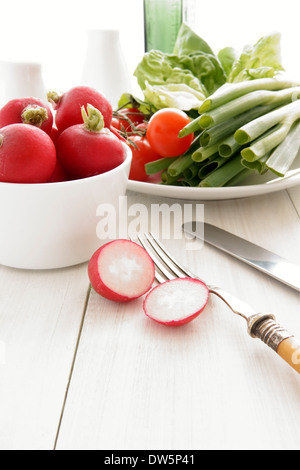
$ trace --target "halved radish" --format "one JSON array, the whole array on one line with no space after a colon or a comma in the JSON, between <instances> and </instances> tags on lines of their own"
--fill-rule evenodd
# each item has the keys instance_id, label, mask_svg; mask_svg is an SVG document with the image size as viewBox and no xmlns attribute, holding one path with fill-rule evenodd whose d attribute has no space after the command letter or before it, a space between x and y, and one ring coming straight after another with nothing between
<instances>
[{"instance_id":1,"label":"halved radish","mask_svg":"<svg viewBox=\"0 0 300 470\"><path fill-rule=\"evenodd\" d=\"M134 242L124 239L118 239L104 245L96 251L89 262L88 271L90 281L95 291L101 296L111 300L122 302L132 300L140 297L150 290L154 281L155 275L155 267L153 261L144 248Z\"/></svg>"},{"instance_id":2,"label":"halved radish","mask_svg":"<svg viewBox=\"0 0 300 470\"><path fill-rule=\"evenodd\" d=\"M173 280L167 281L157 286L150 291L146 297L143 304L144 311L147 316L157 322L169 326L179 326L188 323L197 317L203 310L207 304L209 297L209 289L202 281L191 278L179 278Z\"/></svg>"}]
</instances>

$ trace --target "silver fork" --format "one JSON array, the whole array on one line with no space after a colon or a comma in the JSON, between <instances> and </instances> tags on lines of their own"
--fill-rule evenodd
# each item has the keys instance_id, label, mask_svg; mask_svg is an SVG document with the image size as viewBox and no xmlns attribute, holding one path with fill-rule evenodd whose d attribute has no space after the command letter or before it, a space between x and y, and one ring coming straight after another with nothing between
<instances>
[{"instance_id":1,"label":"silver fork","mask_svg":"<svg viewBox=\"0 0 300 470\"><path fill-rule=\"evenodd\" d=\"M233 313L240 316L246 320L249 335L254 338L258 338L273 350L295 370L300 374L300 342L295 339L293 335L280 326L276 321L274 315L267 313L257 313L247 304L219 287L206 284L211 294L218 296L222 301L226 303ZM150 232L149 234L145 233L144 237L138 236L139 242L152 258L156 267L156 281L160 283L181 277L190 277L205 282L183 266L170 254L159 240Z\"/></svg>"}]
</instances>

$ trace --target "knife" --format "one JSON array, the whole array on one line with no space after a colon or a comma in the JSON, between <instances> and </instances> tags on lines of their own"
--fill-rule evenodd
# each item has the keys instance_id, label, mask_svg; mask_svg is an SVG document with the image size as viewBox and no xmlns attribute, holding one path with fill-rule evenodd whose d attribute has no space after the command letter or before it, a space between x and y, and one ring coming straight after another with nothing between
<instances>
[{"instance_id":1,"label":"knife","mask_svg":"<svg viewBox=\"0 0 300 470\"><path fill-rule=\"evenodd\" d=\"M300 292L300 266L295 265L283 258L265 249L231 233L209 224L201 222L192 221L185 223L182 227L184 232L192 236L200 239L207 243L236 258L279 281Z\"/></svg>"}]
</instances>

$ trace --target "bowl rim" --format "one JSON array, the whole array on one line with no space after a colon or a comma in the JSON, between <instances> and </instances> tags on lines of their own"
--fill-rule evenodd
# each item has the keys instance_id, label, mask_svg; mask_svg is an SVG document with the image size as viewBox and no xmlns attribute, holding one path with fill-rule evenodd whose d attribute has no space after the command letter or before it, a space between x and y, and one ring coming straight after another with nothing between
<instances>
[{"instance_id":1,"label":"bowl rim","mask_svg":"<svg viewBox=\"0 0 300 470\"><path fill-rule=\"evenodd\" d=\"M93 180L104 178L120 171L129 164L131 163L132 157L132 151L129 145L123 142L121 142L125 151L125 159L121 164L114 168L110 170L100 174L89 177L84 178L65 181L56 182L36 183L18 183L0 182L0 188L3 187L31 188L35 188L39 189L43 187L47 188L66 185L83 184L90 181L95 181Z\"/></svg>"}]
</instances>

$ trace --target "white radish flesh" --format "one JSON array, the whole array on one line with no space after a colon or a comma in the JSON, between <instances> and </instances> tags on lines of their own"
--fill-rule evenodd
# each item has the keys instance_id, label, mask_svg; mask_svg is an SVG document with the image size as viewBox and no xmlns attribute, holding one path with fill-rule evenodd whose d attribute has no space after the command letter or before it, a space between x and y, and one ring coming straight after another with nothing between
<instances>
[{"instance_id":1,"label":"white radish flesh","mask_svg":"<svg viewBox=\"0 0 300 470\"><path fill-rule=\"evenodd\" d=\"M170 326L179 326L191 321L201 313L207 304L209 297L209 289L202 281L190 278L179 278L173 280L167 281L157 286L150 291L146 297L143 304L144 311L147 316L153 320L159 323Z\"/></svg>"},{"instance_id":2,"label":"white radish flesh","mask_svg":"<svg viewBox=\"0 0 300 470\"><path fill-rule=\"evenodd\" d=\"M128 240L119 239L108 243L102 246L93 256L90 261L88 270L91 283L96 292L100 295L108 299L116 301L126 301L135 299L145 294L152 286L155 276L155 267L153 261L144 248L137 244Z\"/></svg>"}]
</instances>

